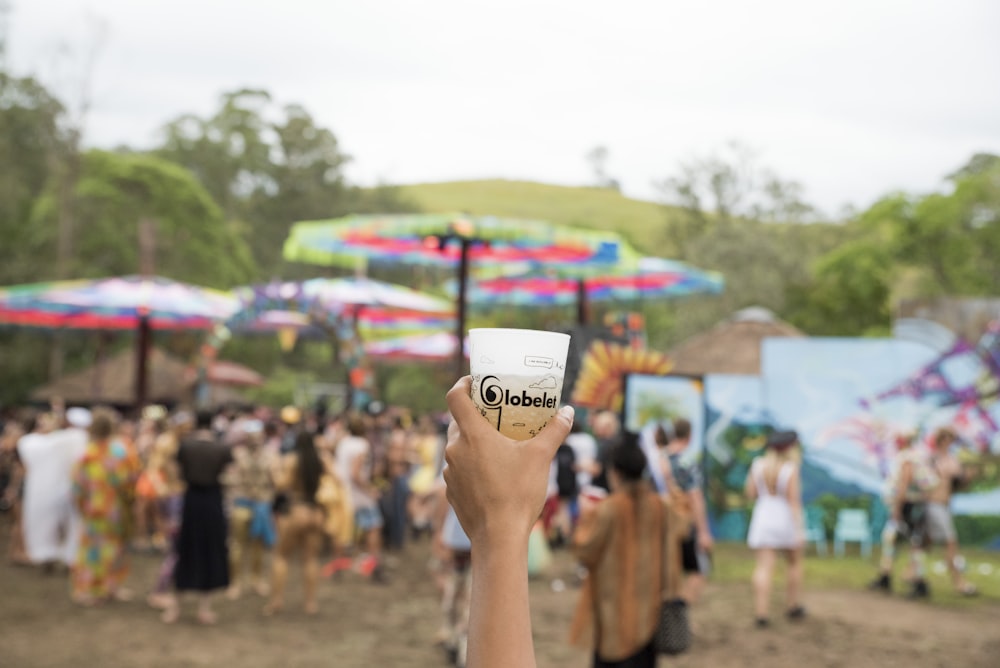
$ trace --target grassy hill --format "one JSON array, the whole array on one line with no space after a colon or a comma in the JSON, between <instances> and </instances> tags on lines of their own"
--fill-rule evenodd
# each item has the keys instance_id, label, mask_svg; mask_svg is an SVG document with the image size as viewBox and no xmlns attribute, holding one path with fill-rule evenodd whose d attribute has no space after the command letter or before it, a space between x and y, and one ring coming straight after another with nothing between
<instances>
[{"instance_id":1,"label":"grassy hill","mask_svg":"<svg viewBox=\"0 0 1000 668\"><path fill-rule=\"evenodd\" d=\"M664 255L664 230L670 218L671 209L652 202L630 199L613 190L584 187L571 187L529 182L497 179L418 184L399 187L401 194L426 212L464 211L472 214L541 219L558 224L617 231L626 237L639 250L647 254Z\"/></svg>"}]
</instances>

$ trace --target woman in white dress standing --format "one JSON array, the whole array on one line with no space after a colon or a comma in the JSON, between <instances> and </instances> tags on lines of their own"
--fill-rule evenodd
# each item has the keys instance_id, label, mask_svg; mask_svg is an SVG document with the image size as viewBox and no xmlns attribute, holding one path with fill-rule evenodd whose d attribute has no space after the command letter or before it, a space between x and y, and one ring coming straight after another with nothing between
<instances>
[{"instance_id":1,"label":"woman in white dress standing","mask_svg":"<svg viewBox=\"0 0 1000 668\"><path fill-rule=\"evenodd\" d=\"M778 431L768 437L766 454L753 462L745 484L745 492L748 498L755 501L748 534L748 545L756 553L756 564L752 578L756 624L760 629L769 626L769 608L771 587L776 559L779 551L785 556L788 565L786 605L786 616L791 620L800 620L806 615L800 601L804 569L803 562L804 529L799 461L797 450L798 439L795 431Z\"/></svg>"}]
</instances>

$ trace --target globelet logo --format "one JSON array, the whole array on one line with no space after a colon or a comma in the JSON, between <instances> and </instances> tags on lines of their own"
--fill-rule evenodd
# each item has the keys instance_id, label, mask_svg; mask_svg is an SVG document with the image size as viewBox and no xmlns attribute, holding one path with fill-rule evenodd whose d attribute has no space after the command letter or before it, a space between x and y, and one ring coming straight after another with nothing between
<instances>
[{"instance_id":1,"label":"globelet logo","mask_svg":"<svg viewBox=\"0 0 1000 668\"><path fill-rule=\"evenodd\" d=\"M546 390L555 390L557 385L554 377L548 376L529 386L530 388L543 390L541 397L534 393L529 394L527 389L511 394L510 390L503 387L498 376L484 376L480 386L480 398L483 406L492 409L508 406L544 408L556 408L558 398L555 393L550 395Z\"/></svg>"}]
</instances>

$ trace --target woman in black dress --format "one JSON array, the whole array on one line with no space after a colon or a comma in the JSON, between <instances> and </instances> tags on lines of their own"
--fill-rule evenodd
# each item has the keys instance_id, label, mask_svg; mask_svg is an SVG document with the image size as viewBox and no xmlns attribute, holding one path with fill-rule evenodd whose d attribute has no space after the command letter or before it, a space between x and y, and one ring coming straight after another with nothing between
<instances>
[{"instance_id":1,"label":"woman in black dress","mask_svg":"<svg viewBox=\"0 0 1000 668\"><path fill-rule=\"evenodd\" d=\"M186 486L183 502L180 531L177 540L177 561L174 572L174 582L177 592L198 592L200 596L197 618L203 625L216 623L216 616L212 609L212 593L228 588L230 580L227 540L228 533L223 504L222 474L232 460L232 450L216 438L211 429L212 417L211 413L198 413L196 431L179 445L177 457L180 476ZM178 599L174 597L165 608L162 619L169 624L177 620L180 610Z\"/></svg>"}]
</instances>

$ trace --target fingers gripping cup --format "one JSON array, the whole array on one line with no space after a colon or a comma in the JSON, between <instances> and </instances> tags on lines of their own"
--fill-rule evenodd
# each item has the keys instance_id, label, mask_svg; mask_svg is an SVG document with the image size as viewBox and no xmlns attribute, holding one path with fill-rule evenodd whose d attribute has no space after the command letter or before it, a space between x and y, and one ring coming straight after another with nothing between
<instances>
[{"instance_id":1,"label":"fingers gripping cup","mask_svg":"<svg viewBox=\"0 0 1000 668\"><path fill-rule=\"evenodd\" d=\"M517 440L526 440L536 436L559 408L570 336L566 334L533 330L507 329L471 329L469 333L472 382L472 399L484 417L504 435Z\"/></svg>"}]
</instances>

